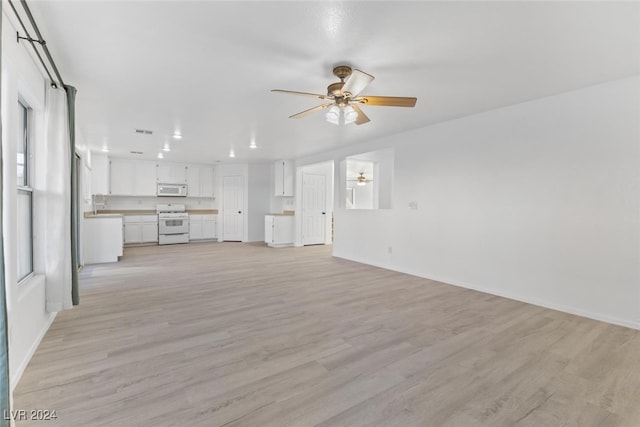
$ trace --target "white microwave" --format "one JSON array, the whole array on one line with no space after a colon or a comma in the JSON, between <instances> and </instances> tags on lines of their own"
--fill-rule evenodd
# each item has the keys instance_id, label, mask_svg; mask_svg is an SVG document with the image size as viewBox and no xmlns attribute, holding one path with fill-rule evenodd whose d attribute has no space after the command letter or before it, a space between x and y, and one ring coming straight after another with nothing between
<instances>
[{"instance_id":1,"label":"white microwave","mask_svg":"<svg viewBox=\"0 0 640 427\"><path fill-rule=\"evenodd\" d=\"M187 184L160 184L159 182L157 189L157 196L162 197L187 197Z\"/></svg>"}]
</instances>

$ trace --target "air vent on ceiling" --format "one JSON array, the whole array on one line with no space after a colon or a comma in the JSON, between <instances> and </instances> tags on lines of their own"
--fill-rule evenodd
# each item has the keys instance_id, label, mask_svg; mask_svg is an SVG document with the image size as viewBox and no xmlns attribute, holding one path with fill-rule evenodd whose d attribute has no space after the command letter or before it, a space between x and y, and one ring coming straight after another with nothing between
<instances>
[{"instance_id":1,"label":"air vent on ceiling","mask_svg":"<svg viewBox=\"0 0 640 427\"><path fill-rule=\"evenodd\" d=\"M153 132L152 130L139 129L135 129L135 133L140 134L150 135L154 133Z\"/></svg>"},{"instance_id":2,"label":"air vent on ceiling","mask_svg":"<svg viewBox=\"0 0 640 427\"><path fill-rule=\"evenodd\" d=\"M144 152L138 151L130 151L131 154L142 155L143 153Z\"/></svg>"}]
</instances>

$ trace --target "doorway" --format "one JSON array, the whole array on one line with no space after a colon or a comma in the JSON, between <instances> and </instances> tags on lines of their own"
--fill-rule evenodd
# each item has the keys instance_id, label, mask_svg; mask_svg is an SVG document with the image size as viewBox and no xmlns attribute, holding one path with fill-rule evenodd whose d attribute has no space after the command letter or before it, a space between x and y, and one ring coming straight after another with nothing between
<instances>
[{"instance_id":1,"label":"doorway","mask_svg":"<svg viewBox=\"0 0 640 427\"><path fill-rule=\"evenodd\" d=\"M244 241L244 177L241 175L223 176L223 224L222 241Z\"/></svg>"}]
</instances>

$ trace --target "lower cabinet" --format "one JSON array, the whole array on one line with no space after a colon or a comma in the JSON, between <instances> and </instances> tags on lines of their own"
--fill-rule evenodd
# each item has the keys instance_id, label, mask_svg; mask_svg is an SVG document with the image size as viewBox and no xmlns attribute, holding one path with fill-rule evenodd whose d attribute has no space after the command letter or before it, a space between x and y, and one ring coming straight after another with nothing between
<instances>
[{"instance_id":1,"label":"lower cabinet","mask_svg":"<svg viewBox=\"0 0 640 427\"><path fill-rule=\"evenodd\" d=\"M157 215L124 215L124 244L135 243L149 243L158 242L158 222Z\"/></svg>"},{"instance_id":2,"label":"lower cabinet","mask_svg":"<svg viewBox=\"0 0 640 427\"><path fill-rule=\"evenodd\" d=\"M216 231L217 215L213 214L189 214L189 239L192 240L217 239Z\"/></svg>"},{"instance_id":3,"label":"lower cabinet","mask_svg":"<svg viewBox=\"0 0 640 427\"><path fill-rule=\"evenodd\" d=\"M83 258L84 264L89 264L113 262L117 262L119 256L123 256L123 239L122 234L123 230L122 221L122 217L118 215L102 215L84 218L83 246Z\"/></svg>"},{"instance_id":4,"label":"lower cabinet","mask_svg":"<svg viewBox=\"0 0 640 427\"><path fill-rule=\"evenodd\" d=\"M291 246L294 242L294 215L265 215L265 242L270 246Z\"/></svg>"}]
</instances>

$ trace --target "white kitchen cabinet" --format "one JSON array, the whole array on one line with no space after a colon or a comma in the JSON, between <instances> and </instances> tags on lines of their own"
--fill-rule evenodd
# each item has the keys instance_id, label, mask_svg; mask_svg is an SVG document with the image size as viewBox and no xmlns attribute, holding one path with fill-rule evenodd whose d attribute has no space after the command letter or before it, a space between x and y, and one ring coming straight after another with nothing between
<instances>
[{"instance_id":1,"label":"white kitchen cabinet","mask_svg":"<svg viewBox=\"0 0 640 427\"><path fill-rule=\"evenodd\" d=\"M135 179L136 175L135 168L135 161L130 159L118 159L114 158L110 160L110 189L109 194L131 196L135 195Z\"/></svg>"},{"instance_id":2,"label":"white kitchen cabinet","mask_svg":"<svg viewBox=\"0 0 640 427\"><path fill-rule=\"evenodd\" d=\"M157 192L157 187L155 166L155 162L142 160L113 158L110 162L110 190L109 194L113 195L136 196L155 196Z\"/></svg>"},{"instance_id":3,"label":"white kitchen cabinet","mask_svg":"<svg viewBox=\"0 0 640 427\"><path fill-rule=\"evenodd\" d=\"M200 167L198 166L188 165L186 173L187 183L187 187L188 197L200 197L200 188L201 184L200 175Z\"/></svg>"},{"instance_id":4,"label":"white kitchen cabinet","mask_svg":"<svg viewBox=\"0 0 640 427\"><path fill-rule=\"evenodd\" d=\"M123 255L123 229L122 222L123 220L121 215L98 215L84 219L83 246L83 264L89 264L113 262L118 262L118 257Z\"/></svg>"},{"instance_id":5,"label":"white kitchen cabinet","mask_svg":"<svg viewBox=\"0 0 640 427\"><path fill-rule=\"evenodd\" d=\"M136 196L156 196L157 192L156 167L156 162L154 161L137 160L135 163L135 188L134 192Z\"/></svg>"},{"instance_id":6,"label":"white kitchen cabinet","mask_svg":"<svg viewBox=\"0 0 640 427\"><path fill-rule=\"evenodd\" d=\"M157 215L124 215L124 244L137 243L152 243L158 241L158 224Z\"/></svg>"},{"instance_id":7,"label":"white kitchen cabinet","mask_svg":"<svg viewBox=\"0 0 640 427\"><path fill-rule=\"evenodd\" d=\"M91 194L105 195L109 194L109 159L107 155L96 153L92 153L91 158Z\"/></svg>"},{"instance_id":8,"label":"white kitchen cabinet","mask_svg":"<svg viewBox=\"0 0 640 427\"><path fill-rule=\"evenodd\" d=\"M190 226L189 233L189 240L214 239L217 237L216 231L217 215L213 214L190 214L189 219Z\"/></svg>"},{"instance_id":9,"label":"white kitchen cabinet","mask_svg":"<svg viewBox=\"0 0 640 427\"><path fill-rule=\"evenodd\" d=\"M203 224L202 231L204 239L213 239L217 238L217 215L203 215Z\"/></svg>"},{"instance_id":10,"label":"white kitchen cabinet","mask_svg":"<svg viewBox=\"0 0 640 427\"><path fill-rule=\"evenodd\" d=\"M294 239L294 215L265 215L265 243L272 247L281 246L289 246L293 245Z\"/></svg>"},{"instance_id":11,"label":"white kitchen cabinet","mask_svg":"<svg viewBox=\"0 0 640 427\"><path fill-rule=\"evenodd\" d=\"M210 198L214 197L214 172L213 167L209 166L191 165L187 165L187 177L188 197L203 197Z\"/></svg>"},{"instance_id":12,"label":"white kitchen cabinet","mask_svg":"<svg viewBox=\"0 0 640 427\"><path fill-rule=\"evenodd\" d=\"M201 168L200 179L200 197L214 198L215 195L214 190L214 168L212 167L206 166Z\"/></svg>"},{"instance_id":13,"label":"white kitchen cabinet","mask_svg":"<svg viewBox=\"0 0 640 427\"><path fill-rule=\"evenodd\" d=\"M156 174L158 183L169 184L186 184L187 174L186 176L187 169L186 165L182 164L174 163L157 163L157 172Z\"/></svg>"},{"instance_id":14,"label":"white kitchen cabinet","mask_svg":"<svg viewBox=\"0 0 640 427\"><path fill-rule=\"evenodd\" d=\"M194 240L203 239L202 228L202 215L190 214L189 217L189 239Z\"/></svg>"},{"instance_id":15,"label":"white kitchen cabinet","mask_svg":"<svg viewBox=\"0 0 640 427\"><path fill-rule=\"evenodd\" d=\"M275 162L274 172L275 196L288 197L294 197L294 168L293 161L287 160L279 160Z\"/></svg>"}]
</instances>

